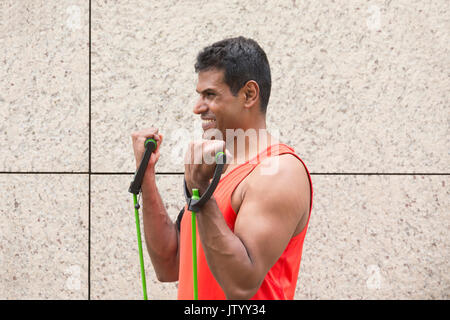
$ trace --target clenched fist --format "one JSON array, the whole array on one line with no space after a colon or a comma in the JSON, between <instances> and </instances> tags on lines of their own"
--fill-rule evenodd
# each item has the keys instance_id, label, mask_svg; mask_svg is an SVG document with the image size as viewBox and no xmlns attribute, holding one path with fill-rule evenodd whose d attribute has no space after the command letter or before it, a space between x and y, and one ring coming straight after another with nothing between
<instances>
[{"instance_id":1,"label":"clenched fist","mask_svg":"<svg viewBox=\"0 0 450 320\"><path fill-rule=\"evenodd\" d=\"M163 139L163 135L158 133L158 128L148 128L140 131L134 132L131 134L133 146L134 153L136 162L136 168L138 168L142 160L143 156L145 152L145 148L144 144L147 138L153 138L157 142L157 146L156 150L152 153L150 158L148 164L145 175L147 174L147 172L155 173L155 165L159 158L160 154L160 149Z\"/></svg>"},{"instance_id":2,"label":"clenched fist","mask_svg":"<svg viewBox=\"0 0 450 320\"><path fill-rule=\"evenodd\" d=\"M201 140L199 141L190 142L184 159L185 167L185 178L187 186L190 191L194 188L198 189L201 196L205 192L210 183L210 182L213 177L216 165L215 155L219 152L225 152L226 156L226 163L223 168L224 173L232 157L230 153L225 147L225 142L221 140Z\"/></svg>"}]
</instances>

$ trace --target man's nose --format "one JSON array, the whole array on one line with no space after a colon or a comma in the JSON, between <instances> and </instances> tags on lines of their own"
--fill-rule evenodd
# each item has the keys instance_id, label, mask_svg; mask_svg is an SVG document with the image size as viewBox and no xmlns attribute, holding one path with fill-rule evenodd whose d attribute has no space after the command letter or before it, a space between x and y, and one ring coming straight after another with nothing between
<instances>
[{"instance_id":1,"label":"man's nose","mask_svg":"<svg viewBox=\"0 0 450 320\"><path fill-rule=\"evenodd\" d=\"M200 114L205 113L208 109L208 107L205 102L203 98L201 97L199 97L199 98L194 106L193 111L196 114Z\"/></svg>"}]
</instances>

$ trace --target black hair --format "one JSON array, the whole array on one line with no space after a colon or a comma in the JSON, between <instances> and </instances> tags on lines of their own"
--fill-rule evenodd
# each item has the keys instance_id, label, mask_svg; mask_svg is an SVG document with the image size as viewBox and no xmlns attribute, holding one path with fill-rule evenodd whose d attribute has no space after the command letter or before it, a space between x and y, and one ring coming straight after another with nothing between
<instances>
[{"instance_id":1,"label":"black hair","mask_svg":"<svg viewBox=\"0 0 450 320\"><path fill-rule=\"evenodd\" d=\"M198 55L195 65L195 72L206 71L214 68L224 71L224 81L229 87L233 95L236 96L239 90L250 80L254 80L258 84L260 91L261 111L264 115L266 112L271 90L271 75L269 63L266 54L256 41L251 39L240 36L240 37L224 39L204 48Z\"/></svg>"}]
</instances>

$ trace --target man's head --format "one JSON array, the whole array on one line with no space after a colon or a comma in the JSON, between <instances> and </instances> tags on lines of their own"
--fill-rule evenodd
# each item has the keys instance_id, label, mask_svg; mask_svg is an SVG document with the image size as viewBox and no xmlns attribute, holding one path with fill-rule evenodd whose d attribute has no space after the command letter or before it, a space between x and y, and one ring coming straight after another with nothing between
<instances>
[{"instance_id":1,"label":"man's head","mask_svg":"<svg viewBox=\"0 0 450 320\"><path fill-rule=\"evenodd\" d=\"M242 37L236 37L219 41L205 48L198 54L195 69L198 74L199 81L197 87L197 91L201 96L194 109L194 113L201 114L203 119L214 119L218 122L204 128L214 127L220 129L241 127L244 120L248 121L256 115L264 118L270 95L271 87L271 76L269 63L265 53L256 41Z\"/></svg>"}]
</instances>

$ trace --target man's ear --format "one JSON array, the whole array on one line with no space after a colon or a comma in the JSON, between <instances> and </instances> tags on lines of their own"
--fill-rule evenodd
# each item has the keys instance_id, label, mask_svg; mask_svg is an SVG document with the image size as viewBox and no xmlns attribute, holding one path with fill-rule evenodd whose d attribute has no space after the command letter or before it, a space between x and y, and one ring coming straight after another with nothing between
<instances>
[{"instance_id":1,"label":"man's ear","mask_svg":"<svg viewBox=\"0 0 450 320\"><path fill-rule=\"evenodd\" d=\"M252 80L250 80L244 85L243 90L245 101L245 107L249 108L253 106L258 103L259 97L259 87L256 81Z\"/></svg>"}]
</instances>

